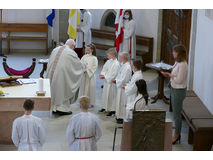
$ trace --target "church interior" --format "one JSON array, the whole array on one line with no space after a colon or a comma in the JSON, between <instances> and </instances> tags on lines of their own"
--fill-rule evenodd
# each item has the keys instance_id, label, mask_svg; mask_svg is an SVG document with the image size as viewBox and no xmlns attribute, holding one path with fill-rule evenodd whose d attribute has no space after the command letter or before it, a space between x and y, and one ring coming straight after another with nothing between
<instances>
[{"instance_id":1,"label":"church interior","mask_svg":"<svg viewBox=\"0 0 213 160\"><path fill-rule=\"evenodd\" d=\"M149 96L148 106L152 109L162 111L164 114L163 131L156 132L155 128L151 128L153 139L159 137L163 137L159 143L150 142L144 146L143 150L181 151L196 151L200 150L209 151L213 151L213 54L213 47L212 43L213 29L213 10L209 9L131 9L136 26L135 34L136 40L136 58L143 61L143 65L142 69L143 77L147 84L147 89ZM0 31L1 35L0 44L0 77L12 76L7 73L14 69L17 72L23 72L26 78L34 79L45 78L47 73L44 61L49 58L54 48L61 44L65 44L69 36L67 32L69 24L69 9L54 9L54 18L52 26L48 25L47 20L47 9L0 9ZM118 9L87 9L91 14L92 19L91 28L91 41L96 47L96 51L98 62L98 66L95 73L96 81L96 94L95 105L88 110L100 119L102 131L102 135L97 144L97 151L115 151L126 150L128 147L122 142L125 138L123 135L123 124L117 124L114 116L107 117L104 113L100 113L103 88L103 80L98 78L105 63L107 57L106 52L109 48L115 48L116 30L116 26L115 22ZM161 72L148 64L157 63L162 63L172 65L175 63L172 53L172 47L177 44L183 44L186 49L186 59L188 66L186 98L183 103L181 140L179 144L172 145L172 135L174 132L174 118L170 100L170 89L168 86L170 79L167 77L162 77ZM78 102L71 104L72 115L62 115L55 114L41 106L46 102L38 102L41 108L31 113L44 121L47 137L42 149L45 151L70 151L67 141L66 136L66 129L72 116L80 112ZM15 113L9 104L5 107L0 106L0 138L0 151L16 151L17 147L10 141L5 141L8 137L2 133L9 130L3 126L15 119L8 116L8 121L3 118L10 111ZM0 88L5 93L5 97L0 97L0 104L7 103L11 100L3 101L7 96L8 87L2 86ZM157 147L146 149L148 145ZM22 113L20 108L17 113ZM157 121L152 117L153 122ZM9 138L12 136L9 132ZM35 58L35 62L31 59Z\"/></svg>"}]
</instances>

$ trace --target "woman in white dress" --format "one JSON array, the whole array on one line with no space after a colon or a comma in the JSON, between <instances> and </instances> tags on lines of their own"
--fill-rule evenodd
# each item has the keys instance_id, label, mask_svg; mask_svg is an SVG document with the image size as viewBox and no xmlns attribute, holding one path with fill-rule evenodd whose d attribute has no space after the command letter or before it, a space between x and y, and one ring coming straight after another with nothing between
<instances>
[{"instance_id":1,"label":"woman in white dress","mask_svg":"<svg viewBox=\"0 0 213 160\"><path fill-rule=\"evenodd\" d=\"M82 57L81 61L85 67L85 68L82 80L81 79L81 84L79 92L79 97L83 96L87 96L89 97L91 102L91 106L94 106L95 104L96 87L95 72L97 69L98 65L98 61L96 55L96 48L94 44L89 44L91 45L87 45L86 50L86 54Z\"/></svg>"},{"instance_id":2,"label":"woman in white dress","mask_svg":"<svg viewBox=\"0 0 213 160\"><path fill-rule=\"evenodd\" d=\"M130 57L130 59L135 59L136 57L136 38L135 34L136 28L136 23L133 18L133 16L131 10L126 10L124 13L123 30L123 40L121 44L120 43L120 47L119 54L123 52L129 53Z\"/></svg>"}]
</instances>

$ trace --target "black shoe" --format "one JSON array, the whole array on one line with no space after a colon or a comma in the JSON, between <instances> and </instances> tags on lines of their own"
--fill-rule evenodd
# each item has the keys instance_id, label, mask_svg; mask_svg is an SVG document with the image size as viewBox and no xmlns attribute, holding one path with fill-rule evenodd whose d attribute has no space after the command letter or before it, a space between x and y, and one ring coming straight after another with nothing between
<instances>
[{"instance_id":1,"label":"black shoe","mask_svg":"<svg viewBox=\"0 0 213 160\"><path fill-rule=\"evenodd\" d=\"M115 114L115 111L111 111L105 116L113 116L111 115Z\"/></svg>"},{"instance_id":2,"label":"black shoe","mask_svg":"<svg viewBox=\"0 0 213 160\"><path fill-rule=\"evenodd\" d=\"M177 139L173 142L172 143L173 145L177 143L178 141L180 145L180 143L181 135L179 135Z\"/></svg>"},{"instance_id":3,"label":"black shoe","mask_svg":"<svg viewBox=\"0 0 213 160\"><path fill-rule=\"evenodd\" d=\"M123 119L116 119L118 125L119 124L123 124Z\"/></svg>"},{"instance_id":4,"label":"black shoe","mask_svg":"<svg viewBox=\"0 0 213 160\"><path fill-rule=\"evenodd\" d=\"M72 111L68 112L57 111L58 114L61 115L71 115L72 113Z\"/></svg>"},{"instance_id":5,"label":"black shoe","mask_svg":"<svg viewBox=\"0 0 213 160\"><path fill-rule=\"evenodd\" d=\"M57 114L59 112L55 111L52 111L52 114Z\"/></svg>"},{"instance_id":6,"label":"black shoe","mask_svg":"<svg viewBox=\"0 0 213 160\"><path fill-rule=\"evenodd\" d=\"M101 89L102 88L105 86L101 85Z\"/></svg>"},{"instance_id":7,"label":"black shoe","mask_svg":"<svg viewBox=\"0 0 213 160\"><path fill-rule=\"evenodd\" d=\"M99 110L99 112L104 112L105 110L106 109L103 109Z\"/></svg>"}]
</instances>

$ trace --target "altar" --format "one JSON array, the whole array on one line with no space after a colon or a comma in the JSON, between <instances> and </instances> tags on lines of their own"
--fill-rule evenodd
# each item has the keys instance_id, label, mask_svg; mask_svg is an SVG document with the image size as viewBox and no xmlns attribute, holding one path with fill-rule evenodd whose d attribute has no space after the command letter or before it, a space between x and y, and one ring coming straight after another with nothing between
<instances>
[{"instance_id":1,"label":"altar","mask_svg":"<svg viewBox=\"0 0 213 160\"><path fill-rule=\"evenodd\" d=\"M33 79L36 83L17 85L18 86L4 87L0 87L0 90L3 90L5 96L1 96L0 99L0 144L7 144L12 143L11 137L12 127L13 121L18 117L24 114L23 104L25 99L29 98L33 99L35 103L34 110L41 111L49 111L51 107L51 100L50 83L49 79L44 79L44 85L45 96L37 96L36 92L38 91L38 80L40 79Z\"/></svg>"}]
</instances>

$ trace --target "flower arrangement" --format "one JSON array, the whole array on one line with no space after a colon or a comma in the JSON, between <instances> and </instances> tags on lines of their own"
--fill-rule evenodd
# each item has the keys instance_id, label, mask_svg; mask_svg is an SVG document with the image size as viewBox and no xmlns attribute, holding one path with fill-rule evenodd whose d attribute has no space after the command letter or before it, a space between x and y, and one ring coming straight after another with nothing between
<instances>
[{"instance_id":1,"label":"flower arrangement","mask_svg":"<svg viewBox=\"0 0 213 160\"><path fill-rule=\"evenodd\" d=\"M4 96L3 90L0 90L0 96Z\"/></svg>"}]
</instances>

